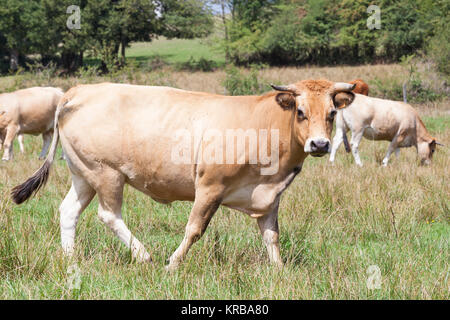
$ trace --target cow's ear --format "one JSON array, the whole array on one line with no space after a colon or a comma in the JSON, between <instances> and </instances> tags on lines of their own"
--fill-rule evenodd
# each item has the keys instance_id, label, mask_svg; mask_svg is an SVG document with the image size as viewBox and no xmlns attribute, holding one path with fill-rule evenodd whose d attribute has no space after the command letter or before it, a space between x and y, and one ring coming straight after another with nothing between
<instances>
[{"instance_id":1,"label":"cow's ear","mask_svg":"<svg viewBox=\"0 0 450 320\"><path fill-rule=\"evenodd\" d=\"M278 93L276 96L276 101L282 108L286 110L289 109L294 109L296 106L295 96L291 93Z\"/></svg>"},{"instance_id":2,"label":"cow's ear","mask_svg":"<svg viewBox=\"0 0 450 320\"><path fill-rule=\"evenodd\" d=\"M429 142L430 147L436 146L437 145L441 146L445 146L445 145L439 142L438 142L436 138L432 138L431 142Z\"/></svg>"},{"instance_id":3,"label":"cow's ear","mask_svg":"<svg viewBox=\"0 0 450 320\"><path fill-rule=\"evenodd\" d=\"M333 97L333 101L334 105L337 109L341 109L346 107L350 105L353 101L355 97L355 95L351 92L339 92Z\"/></svg>"},{"instance_id":4,"label":"cow's ear","mask_svg":"<svg viewBox=\"0 0 450 320\"><path fill-rule=\"evenodd\" d=\"M0 112L0 116L4 115L4 114L7 112L3 110L1 111Z\"/></svg>"}]
</instances>

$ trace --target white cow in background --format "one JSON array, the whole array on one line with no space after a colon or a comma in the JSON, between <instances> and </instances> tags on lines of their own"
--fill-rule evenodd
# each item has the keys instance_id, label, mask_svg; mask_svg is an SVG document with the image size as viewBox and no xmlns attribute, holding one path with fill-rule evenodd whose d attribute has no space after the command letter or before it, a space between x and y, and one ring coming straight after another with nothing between
<instances>
[{"instance_id":1,"label":"white cow in background","mask_svg":"<svg viewBox=\"0 0 450 320\"><path fill-rule=\"evenodd\" d=\"M430 135L415 109L408 104L401 102L374 98L359 94L355 94L355 101L348 107L339 111L336 120L336 133L334 137L330 158L330 162L334 162L336 153L341 143L343 142L346 131L350 130L352 135L350 143L353 156L357 165L362 166L358 150L359 145L363 136L367 139L372 140L380 140L391 141L385 157L382 162L383 166L387 166L391 154L395 151L398 156L399 148L415 146L422 164L430 164L437 145L441 145L436 139Z\"/></svg>"}]
</instances>

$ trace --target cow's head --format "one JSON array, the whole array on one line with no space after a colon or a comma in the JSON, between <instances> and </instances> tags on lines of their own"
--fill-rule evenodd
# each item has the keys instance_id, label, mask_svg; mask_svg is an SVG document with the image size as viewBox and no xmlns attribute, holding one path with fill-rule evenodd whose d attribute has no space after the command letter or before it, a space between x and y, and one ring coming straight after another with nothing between
<instances>
[{"instance_id":1,"label":"cow's head","mask_svg":"<svg viewBox=\"0 0 450 320\"><path fill-rule=\"evenodd\" d=\"M423 139L423 141L418 141L417 146L418 155L420 159L422 165L427 165L431 164L431 161L437 145L439 145L443 146L444 145L438 142L437 142L436 138L432 137L428 137L427 139Z\"/></svg>"},{"instance_id":2,"label":"cow's head","mask_svg":"<svg viewBox=\"0 0 450 320\"><path fill-rule=\"evenodd\" d=\"M346 107L352 103L355 95L351 92L355 86L347 83L335 83L325 80L305 80L294 84L283 86L279 86L271 85L276 90L281 92L276 95L276 101L281 107L285 109L289 108L295 113L293 131L298 143L303 146L304 152L316 157L320 157L331 151L331 143L330 138L333 127L333 122L338 110Z\"/></svg>"}]
</instances>

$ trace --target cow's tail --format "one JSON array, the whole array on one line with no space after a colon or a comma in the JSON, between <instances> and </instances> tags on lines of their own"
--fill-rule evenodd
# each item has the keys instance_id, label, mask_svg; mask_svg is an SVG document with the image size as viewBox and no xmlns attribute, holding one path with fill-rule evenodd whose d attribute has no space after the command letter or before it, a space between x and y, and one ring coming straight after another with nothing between
<instances>
[{"instance_id":1,"label":"cow's tail","mask_svg":"<svg viewBox=\"0 0 450 320\"><path fill-rule=\"evenodd\" d=\"M343 140L345 149L348 154L349 152L350 154L351 150L347 136L346 132L344 130L343 132Z\"/></svg>"},{"instance_id":2,"label":"cow's tail","mask_svg":"<svg viewBox=\"0 0 450 320\"><path fill-rule=\"evenodd\" d=\"M57 149L59 138L58 121L59 113L62 107L68 102L63 98L60 102L55 112L54 127L52 143L48 154L42 166L29 178L23 183L13 188L11 194L13 200L16 204L20 204L24 202L28 199L33 195L39 191L39 189L45 185L48 179L50 173L50 169L53 163Z\"/></svg>"}]
</instances>

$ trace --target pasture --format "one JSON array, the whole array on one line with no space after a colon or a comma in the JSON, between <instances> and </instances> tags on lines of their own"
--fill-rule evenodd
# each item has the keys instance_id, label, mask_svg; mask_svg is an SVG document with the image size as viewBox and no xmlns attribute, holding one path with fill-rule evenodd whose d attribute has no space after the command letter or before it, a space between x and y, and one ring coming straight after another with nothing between
<instances>
[{"instance_id":1,"label":"pasture","mask_svg":"<svg viewBox=\"0 0 450 320\"><path fill-rule=\"evenodd\" d=\"M219 209L202 239L193 246L185 261L175 273L167 273L164 269L166 261L182 240L185 226L192 204L181 202L165 205L159 204L128 186L125 190L123 211L124 221L152 255L153 264L139 264L132 260L130 252L97 217L97 200L93 201L81 216L77 229L76 252L72 259L65 258L60 247L58 208L70 186L70 176L64 160L56 161L46 187L33 199L20 206L14 205L9 196L11 188L28 178L41 164L37 158L42 143L41 138L25 136L26 153L21 155L16 144L14 161L0 164L0 299L445 299L449 299L450 179L450 101L446 99L441 102L415 105L430 132L448 147L438 147L431 167L419 167L414 148L402 149L398 159L393 156L388 168L381 168L380 163L386 151L387 143L363 140L360 149L364 168L357 168L351 155L339 149L335 166L329 165L328 158L307 158L302 172L282 196L279 213L281 252L285 265L281 271L269 265L268 257L255 221L244 214L224 208ZM60 86L65 90L79 83L108 81L176 86L183 89L223 93L221 82L225 75L223 70L210 73L159 70L151 73L133 72L104 76L53 78L43 71L35 75L25 74L0 79L0 86L7 91L34 85ZM280 83L288 83L309 78L326 78L336 81L347 81L358 78L369 81L375 77L400 76L406 72L398 65L377 65L373 66L308 68L272 68L260 71L261 78ZM369 266L377 266L382 274L379 289L368 289L367 282L373 275ZM79 268L80 286L76 289L71 285L74 281L73 264Z\"/></svg>"}]
</instances>

